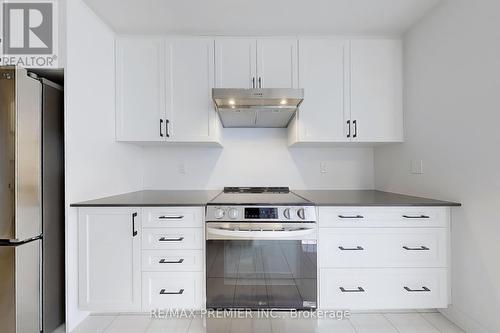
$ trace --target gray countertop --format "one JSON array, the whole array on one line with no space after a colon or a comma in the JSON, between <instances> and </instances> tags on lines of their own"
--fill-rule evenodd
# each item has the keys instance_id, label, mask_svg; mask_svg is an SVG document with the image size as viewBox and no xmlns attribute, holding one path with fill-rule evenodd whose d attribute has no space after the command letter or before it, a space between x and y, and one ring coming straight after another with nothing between
<instances>
[{"instance_id":1,"label":"gray countertop","mask_svg":"<svg viewBox=\"0 0 500 333\"><path fill-rule=\"evenodd\" d=\"M459 203L450 202L373 190L293 190L293 192L319 206L460 206ZM72 207L137 207L141 206L145 207L166 206L204 206L222 191L219 190L145 190L88 201L71 204Z\"/></svg>"},{"instance_id":2,"label":"gray countertop","mask_svg":"<svg viewBox=\"0 0 500 333\"><path fill-rule=\"evenodd\" d=\"M309 200L318 206L460 206L459 203L443 201L426 198L410 196L400 194L374 190L313 190L309 191L305 190L294 190L293 192Z\"/></svg>"},{"instance_id":3,"label":"gray countertop","mask_svg":"<svg viewBox=\"0 0 500 333\"><path fill-rule=\"evenodd\" d=\"M217 195L222 191L218 190L145 190L143 191L139 191L82 202L71 204L72 207L137 207L142 206L146 207L165 206L204 206Z\"/></svg>"}]
</instances>

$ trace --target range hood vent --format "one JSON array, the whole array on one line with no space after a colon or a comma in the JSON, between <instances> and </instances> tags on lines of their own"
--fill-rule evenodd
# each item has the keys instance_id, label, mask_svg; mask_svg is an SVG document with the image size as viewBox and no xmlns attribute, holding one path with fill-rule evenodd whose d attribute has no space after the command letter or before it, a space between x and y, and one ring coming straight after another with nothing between
<instances>
[{"instance_id":1,"label":"range hood vent","mask_svg":"<svg viewBox=\"0 0 500 333\"><path fill-rule=\"evenodd\" d=\"M304 93L303 89L230 89L214 88L212 91L212 97L221 119L224 128L229 128L233 127L246 128L282 128L287 127L303 100Z\"/></svg>"}]
</instances>

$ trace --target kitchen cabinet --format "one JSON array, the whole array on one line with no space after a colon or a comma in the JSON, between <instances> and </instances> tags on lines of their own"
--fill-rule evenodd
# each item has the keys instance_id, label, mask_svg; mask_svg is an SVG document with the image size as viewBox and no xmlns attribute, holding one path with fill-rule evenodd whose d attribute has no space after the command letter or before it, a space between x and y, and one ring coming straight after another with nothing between
<instances>
[{"instance_id":1,"label":"kitchen cabinet","mask_svg":"<svg viewBox=\"0 0 500 333\"><path fill-rule=\"evenodd\" d=\"M78 209L78 221L79 309L93 312L148 312L155 308L198 310L204 308L205 290L204 219L204 207L115 208L111 207Z\"/></svg>"},{"instance_id":2,"label":"kitchen cabinet","mask_svg":"<svg viewBox=\"0 0 500 333\"><path fill-rule=\"evenodd\" d=\"M293 38L263 38L259 39L245 38L218 38L215 43L216 51L215 55L216 67L216 87L221 88L297 88L298 84L298 70L297 39Z\"/></svg>"},{"instance_id":3,"label":"kitchen cabinet","mask_svg":"<svg viewBox=\"0 0 500 333\"><path fill-rule=\"evenodd\" d=\"M204 267L205 263L204 248L204 207L160 207L156 208L143 208L142 261L142 310L146 312L156 308L169 309L186 309L199 310L204 307L205 293L205 282Z\"/></svg>"},{"instance_id":4,"label":"kitchen cabinet","mask_svg":"<svg viewBox=\"0 0 500 333\"><path fill-rule=\"evenodd\" d=\"M305 97L295 118L288 127L290 144L299 142L303 143L308 142L348 142L346 122L350 117L348 101L349 101L348 90L347 69L349 58L349 41L341 39L308 38L299 40L299 65L300 87L304 89Z\"/></svg>"},{"instance_id":5,"label":"kitchen cabinet","mask_svg":"<svg viewBox=\"0 0 500 333\"><path fill-rule=\"evenodd\" d=\"M403 140L402 63L402 48L400 40L378 39L353 39L351 43L351 70L350 81L351 99L350 104L352 141L359 142L399 142Z\"/></svg>"},{"instance_id":6,"label":"kitchen cabinet","mask_svg":"<svg viewBox=\"0 0 500 333\"><path fill-rule=\"evenodd\" d=\"M212 89L214 85L214 40L210 38L176 38L166 40L166 75L167 79L166 88L166 131L165 136L167 142L219 142L220 123L212 102Z\"/></svg>"},{"instance_id":7,"label":"kitchen cabinet","mask_svg":"<svg viewBox=\"0 0 500 333\"><path fill-rule=\"evenodd\" d=\"M219 38L215 40L216 82L216 87L221 88L236 88L249 89L255 86L256 82L256 68L257 64L256 57L256 40L251 38Z\"/></svg>"},{"instance_id":8,"label":"kitchen cabinet","mask_svg":"<svg viewBox=\"0 0 500 333\"><path fill-rule=\"evenodd\" d=\"M299 87L305 90L304 101L288 128L289 145L320 144L343 144L356 142L372 144L403 141L402 72L402 56L401 41L393 39L358 39L346 40L326 38L301 38L299 42Z\"/></svg>"},{"instance_id":9,"label":"kitchen cabinet","mask_svg":"<svg viewBox=\"0 0 500 333\"><path fill-rule=\"evenodd\" d=\"M120 37L117 41L116 61L117 95L116 100L117 140L135 142L194 143L220 145L220 122L215 111L211 97L211 90L214 85L214 42L213 38L195 37L156 39L137 37Z\"/></svg>"},{"instance_id":10,"label":"kitchen cabinet","mask_svg":"<svg viewBox=\"0 0 500 333\"><path fill-rule=\"evenodd\" d=\"M447 308L450 299L449 278L449 237L450 209L446 207L319 207L319 218L318 263L319 269L319 308L323 310L346 308L353 310L423 309L428 308Z\"/></svg>"},{"instance_id":11,"label":"kitchen cabinet","mask_svg":"<svg viewBox=\"0 0 500 333\"><path fill-rule=\"evenodd\" d=\"M116 43L116 137L118 141L161 141L165 140L160 135L160 119L165 119L165 81L163 40L159 38L119 38Z\"/></svg>"},{"instance_id":12,"label":"kitchen cabinet","mask_svg":"<svg viewBox=\"0 0 500 333\"><path fill-rule=\"evenodd\" d=\"M79 309L100 312L138 311L141 309L141 218L140 209L134 208L79 208L78 229L79 285Z\"/></svg>"}]
</instances>

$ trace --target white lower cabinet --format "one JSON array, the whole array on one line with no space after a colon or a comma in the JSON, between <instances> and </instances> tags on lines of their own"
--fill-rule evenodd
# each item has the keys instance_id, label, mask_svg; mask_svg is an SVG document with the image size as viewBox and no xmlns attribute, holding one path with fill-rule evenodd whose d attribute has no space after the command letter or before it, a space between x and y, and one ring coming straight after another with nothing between
<instances>
[{"instance_id":1,"label":"white lower cabinet","mask_svg":"<svg viewBox=\"0 0 500 333\"><path fill-rule=\"evenodd\" d=\"M318 261L319 271L319 308L326 310L340 309L355 310L376 310L446 308L449 303L449 208L445 207L319 207Z\"/></svg>"},{"instance_id":2,"label":"white lower cabinet","mask_svg":"<svg viewBox=\"0 0 500 333\"><path fill-rule=\"evenodd\" d=\"M79 309L100 312L141 311L141 233L140 208L86 208L79 210L78 232L79 282Z\"/></svg>"},{"instance_id":3,"label":"white lower cabinet","mask_svg":"<svg viewBox=\"0 0 500 333\"><path fill-rule=\"evenodd\" d=\"M384 269L329 269L320 269L320 303L322 309L372 310L388 309L411 309L444 308L448 306L447 268L406 268Z\"/></svg>"},{"instance_id":4,"label":"white lower cabinet","mask_svg":"<svg viewBox=\"0 0 500 333\"><path fill-rule=\"evenodd\" d=\"M204 207L129 208L80 208L78 224L79 272L79 309L94 312L147 312L153 309L187 309L201 310L204 306L205 298L204 251Z\"/></svg>"},{"instance_id":5,"label":"white lower cabinet","mask_svg":"<svg viewBox=\"0 0 500 333\"><path fill-rule=\"evenodd\" d=\"M189 309L198 310L203 307L204 292L203 281L203 272L143 272L142 277L142 307L143 311L150 311L156 309Z\"/></svg>"}]
</instances>

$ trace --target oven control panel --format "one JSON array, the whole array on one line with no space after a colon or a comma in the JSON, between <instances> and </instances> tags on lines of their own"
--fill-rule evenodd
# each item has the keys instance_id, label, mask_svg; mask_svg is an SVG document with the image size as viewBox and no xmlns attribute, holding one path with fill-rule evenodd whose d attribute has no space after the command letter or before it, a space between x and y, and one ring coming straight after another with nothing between
<instances>
[{"instance_id":1,"label":"oven control panel","mask_svg":"<svg viewBox=\"0 0 500 333\"><path fill-rule=\"evenodd\" d=\"M239 221L280 222L288 221L293 222L317 222L315 206L207 206L206 211L206 221Z\"/></svg>"}]
</instances>

